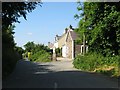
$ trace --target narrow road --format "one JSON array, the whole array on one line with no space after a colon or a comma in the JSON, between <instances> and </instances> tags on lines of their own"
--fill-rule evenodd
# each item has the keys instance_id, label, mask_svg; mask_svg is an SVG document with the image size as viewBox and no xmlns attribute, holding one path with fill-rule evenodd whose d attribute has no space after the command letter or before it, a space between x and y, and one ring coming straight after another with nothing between
<instances>
[{"instance_id":1,"label":"narrow road","mask_svg":"<svg viewBox=\"0 0 120 90\"><path fill-rule=\"evenodd\" d=\"M118 86L118 81L116 80L114 80L106 76L100 75L101 74L96 74L80 71L74 68L73 69L72 61L70 60L66 60L43 63L34 63L27 60L19 60L14 71L7 79L3 81L3 88L117 88Z\"/></svg>"}]
</instances>

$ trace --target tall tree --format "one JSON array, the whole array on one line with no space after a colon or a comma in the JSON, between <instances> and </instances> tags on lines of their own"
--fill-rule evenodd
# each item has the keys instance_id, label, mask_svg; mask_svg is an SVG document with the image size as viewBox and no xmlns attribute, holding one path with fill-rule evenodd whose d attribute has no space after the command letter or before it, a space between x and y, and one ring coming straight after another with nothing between
<instances>
[{"instance_id":1,"label":"tall tree","mask_svg":"<svg viewBox=\"0 0 120 90\"><path fill-rule=\"evenodd\" d=\"M22 54L25 52L23 48L18 46L15 46L14 50L18 52L19 53L21 58L22 58Z\"/></svg>"},{"instance_id":2,"label":"tall tree","mask_svg":"<svg viewBox=\"0 0 120 90\"><path fill-rule=\"evenodd\" d=\"M20 17L24 17L24 19L26 19L26 15L34 10L38 4L41 5L41 2L3 2L2 5L2 58L3 62L2 62L3 67L2 70L3 68L3 73L2 73L4 77L3 78L7 76L13 69L17 61L18 60L20 59L18 54L19 53L14 50L16 49L14 49L16 44L15 44L14 40L14 36L12 35L16 32L13 31L15 27L13 24L20 21L17 19Z\"/></svg>"},{"instance_id":3,"label":"tall tree","mask_svg":"<svg viewBox=\"0 0 120 90\"><path fill-rule=\"evenodd\" d=\"M35 43L33 42L27 42L24 46L26 51L29 52L33 51L31 50L34 49L35 45Z\"/></svg>"},{"instance_id":4,"label":"tall tree","mask_svg":"<svg viewBox=\"0 0 120 90\"><path fill-rule=\"evenodd\" d=\"M3 2L2 5L2 26L3 30L7 30L6 29L9 25L13 25L11 24L15 22L20 22L18 19L18 18L23 16L25 20L26 18L27 13L29 13L33 11L39 3L40 6L41 4L41 2Z\"/></svg>"},{"instance_id":5,"label":"tall tree","mask_svg":"<svg viewBox=\"0 0 120 90\"><path fill-rule=\"evenodd\" d=\"M89 45L89 49L90 51L94 51L100 53L102 53L104 55L110 55L114 54L116 55L120 54L120 24L120 11L119 13L120 7L120 2L90 2L85 2L84 5L84 13L82 13L86 16L85 20L86 19L84 23L80 24L79 30L81 30L81 25L84 24L84 28L86 29L88 40Z\"/></svg>"}]
</instances>

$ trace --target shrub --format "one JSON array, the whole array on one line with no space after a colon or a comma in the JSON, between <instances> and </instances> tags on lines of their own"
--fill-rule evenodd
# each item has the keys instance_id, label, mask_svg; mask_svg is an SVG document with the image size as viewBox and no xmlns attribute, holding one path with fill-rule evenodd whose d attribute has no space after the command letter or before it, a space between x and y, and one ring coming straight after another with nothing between
<instances>
[{"instance_id":1,"label":"shrub","mask_svg":"<svg viewBox=\"0 0 120 90\"><path fill-rule=\"evenodd\" d=\"M62 49L60 48L56 48L55 50L57 57L61 57L62 55Z\"/></svg>"},{"instance_id":2,"label":"shrub","mask_svg":"<svg viewBox=\"0 0 120 90\"><path fill-rule=\"evenodd\" d=\"M48 62L52 60L50 60L51 54L50 53L45 51L46 50L42 50L30 56L30 60L32 61L39 62Z\"/></svg>"},{"instance_id":3,"label":"shrub","mask_svg":"<svg viewBox=\"0 0 120 90\"><path fill-rule=\"evenodd\" d=\"M20 55L15 51L12 49L3 47L2 54L2 78L4 79L5 78L13 71L16 64L19 59L21 59Z\"/></svg>"},{"instance_id":4,"label":"shrub","mask_svg":"<svg viewBox=\"0 0 120 90\"><path fill-rule=\"evenodd\" d=\"M84 56L79 55L75 58L73 63L75 68L87 71L93 71L106 74L112 76L120 76L120 72L119 74L118 69L120 69L120 67L117 66L120 65L119 61L117 60L120 60L120 56L117 56L105 57L100 54L94 53L89 53Z\"/></svg>"}]
</instances>

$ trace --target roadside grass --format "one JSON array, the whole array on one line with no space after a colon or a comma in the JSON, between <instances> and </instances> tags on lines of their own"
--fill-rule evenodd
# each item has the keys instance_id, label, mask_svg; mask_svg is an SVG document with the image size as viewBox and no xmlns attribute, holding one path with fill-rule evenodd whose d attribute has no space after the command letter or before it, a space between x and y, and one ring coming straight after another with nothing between
<instances>
[{"instance_id":1,"label":"roadside grass","mask_svg":"<svg viewBox=\"0 0 120 90\"><path fill-rule=\"evenodd\" d=\"M120 68L119 65L120 67L119 59L120 61L120 56L117 56L105 57L99 54L93 53L89 53L84 56L78 55L74 60L73 64L75 68L80 69L85 71L89 71L99 73L103 73L101 74L107 75L111 77L120 77L120 71L119 73Z\"/></svg>"}]
</instances>

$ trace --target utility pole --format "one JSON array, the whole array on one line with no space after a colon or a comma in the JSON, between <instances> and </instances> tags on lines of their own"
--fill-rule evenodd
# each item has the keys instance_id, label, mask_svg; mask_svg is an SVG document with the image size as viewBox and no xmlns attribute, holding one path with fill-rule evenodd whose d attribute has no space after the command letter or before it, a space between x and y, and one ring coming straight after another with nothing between
<instances>
[{"instance_id":1,"label":"utility pole","mask_svg":"<svg viewBox=\"0 0 120 90\"><path fill-rule=\"evenodd\" d=\"M86 51L85 50L85 33L83 33L83 54L84 56Z\"/></svg>"},{"instance_id":2,"label":"utility pole","mask_svg":"<svg viewBox=\"0 0 120 90\"><path fill-rule=\"evenodd\" d=\"M83 54L84 56L86 51L85 50L85 42L86 44L85 37L85 31L84 29L83 36ZM85 15L84 17L84 23L85 21ZM84 26L85 28L85 25Z\"/></svg>"}]
</instances>

